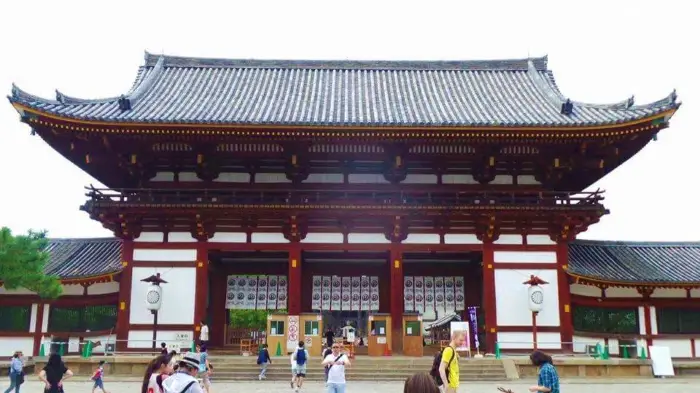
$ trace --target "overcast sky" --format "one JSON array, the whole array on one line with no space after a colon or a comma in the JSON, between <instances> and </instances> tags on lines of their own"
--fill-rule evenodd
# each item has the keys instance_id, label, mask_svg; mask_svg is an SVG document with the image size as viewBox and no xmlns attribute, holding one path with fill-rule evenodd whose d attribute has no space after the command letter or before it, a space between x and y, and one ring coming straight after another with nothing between
<instances>
[{"instance_id":1,"label":"overcast sky","mask_svg":"<svg viewBox=\"0 0 700 393\"><path fill-rule=\"evenodd\" d=\"M225 2L129 1L62 1L0 2L0 88L8 95L13 82L28 92L53 99L55 88L71 96L94 98L120 95L128 90L143 59L143 50L174 55L239 58L438 60L517 58L547 54L562 93L575 100L596 103L616 102L635 94L637 104L664 98L676 87L683 105L659 139L592 187L606 189L606 205L612 212L580 237L613 240L700 240L699 178L700 146L700 89L697 42L700 32L696 6L690 1L494 1L300 1L229 1ZM0 226L9 226L14 230L47 229L51 237L99 237L111 235L77 208L85 201L83 186L96 182L29 132L7 100L0 104Z\"/></svg>"}]
</instances>

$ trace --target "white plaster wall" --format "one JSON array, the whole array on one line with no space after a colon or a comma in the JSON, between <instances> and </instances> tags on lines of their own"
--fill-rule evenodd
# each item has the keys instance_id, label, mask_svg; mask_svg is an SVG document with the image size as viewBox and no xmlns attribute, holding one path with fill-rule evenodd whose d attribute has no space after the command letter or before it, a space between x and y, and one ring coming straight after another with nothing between
<instances>
[{"instance_id":1,"label":"white plaster wall","mask_svg":"<svg viewBox=\"0 0 700 393\"><path fill-rule=\"evenodd\" d=\"M333 244L342 244L344 240L342 233L308 233L305 238L300 242L305 243L310 243Z\"/></svg>"},{"instance_id":2,"label":"white plaster wall","mask_svg":"<svg viewBox=\"0 0 700 393\"><path fill-rule=\"evenodd\" d=\"M572 295L576 295L592 297L600 298L602 295L602 290L599 288L594 286L579 284L570 284L570 291Z\"/></svg>"},{"instance_id":3,"label":"white plaster wall","mask_svg":"<svg viewBox=\"0 0 700 393\"><path fill-rule=\"evenodd\" d=\"M41 332L44 333L48 332L49 316L50 309L50 305L46 304L42 307L44 307L42 322L41 328Z\"/></svg>"},{"instance_id":4,"label":"white plaster wall","mask_svg":"<svg viewBox=\"0 0 700 393\"><path fill-rule=\"evenodd\" d=\"M32 304L30 312L30 317L29 332L33 333L36 332L36 328L38 312L38 304Z\"/></svg>"},{"instance_id":5,"label":"white plaster wall","mask_svg":"<svg viewBox=\"0 0 700 393\"><path fill-rule=\"evenodd\" d=\"M556 264L557 260L556 252L552 251L494 251L494 263L549 263Z\"/></svg>"},{"instance_id":6,"label":"white plaster wall","mask_svg":"<svg viewBox=\"0 0 700 393\"><path fill-rule=\"evenodd\" d=\"M349 174L348 179L349 183L362 184L389 184L390 182L385 179L383 174Z\"/></svg>"},{"instance_id":7,"label":"white plaster wall","mask_svg":"<svg viewBox=\"0 0 700 393\"><path fill-rule=\"evenodd\" d=\"M134 242L163 242L164 240L164 233L160 232L142 232L138 237L134 239Z\"/></svg>"},{"instance_id":8,"label":"white plaster wall","mask_svg":"<svg viewBox=\"0 0 700 393\"><path fill-rule=\"evenodd\" d=\"M496 175L493 181L492 181L488 184L503 185L507 185L514 184L514 179L512 175Z\"/></svg>"},{"instance_id":9,"label":"white plaster wall","mask_svg":"<svg viewBox=\"0 0 700 393\"><path fill-rule=\"evenodd\" d=\"M639 306L638 309L638 321L640 333L641 335L645 335L647 334L645 320L645 316L646 312L644 306Z\"/></svg>"},{"instance_id":10,"label":"white plaster wall","mask_svg":"<svg viewBox=\"0 0 700 393\"><path fill-rule=\"evenodd\" d=\"M3 285L3 287L0 287L0 295L33 295L36 293L31 291L24 288L19 288L11 290L6 289Z\"/></svg>"},{"instance_id":11,"label":"white plaster wall","mask_svg":"<svg viewBox=\"0 0 700 393\"><path fill-rule=\"evenodd\" d=\"M497 322L498 326L532 326L532 314L529 308L528 285L521 284L533 274L550 283L543 286L544 303L543 309L537 316L537 326L560 326L557 275L556 269L536 270L495 269L495 278Z\"/></svg>"},{"instance_id":12,"label":"white plaster wall","mask_svg":"<svg viewBox=\"0 0 700 393\"><path fill-rule=\"evenodd\" d=\"M219 175L213 182L234 183L250 183L250 174L246 173L234 173L224 172Z\"/></svg>"},{"instance_id":13,"label":"white plaster wall","mask_svg":"<svg viewBox=\"0 0 700 393\"><path fill-rule=\"evenodd\" d=\"M482 244L475 234L445 234L444 238L445 244Z\"/></svg>"},{"instance_id":14,"label":"white plaster wall","mask_svg":"<svg viewBox=\"0 0 700 393\"><path fill-rule=\"evenodd\" d=\"M174 173L172 172L157 172L155 177L154 175L154 177L150 179L150 181L155 182L170 182L174 181Z\"/></svg>"},{"instance_id":15,"label":"white plaster wall","mask_svg":"<svg viewBox=\"0 0 700 393\"><path fill-rule=\"evenodd\" d=\"M527 235L527 241L528 245L556 245L556 242L551 239L549 235Z\"/></svg>"},{"instance_id":16,"label":"white plaster wall","mask_svg":"<svg viewBox=\"0 0 700 393\"><path fill-rule=\"evenodd\" d=\"M668 347L672 358L688 358L692 357L691 341L689 338L679 339L654 338L653 342L653 346Z\"/></svg>"},{"instance_id":17,"label":"white plaster wall","mask_svg":"<svg viewBox=\"0 0 700 393\"><path fill-rule=\"evenodd\" d=\"M692 298L700 298L700 289L691 289L690 293Z\"/></svg>"},{"instance_id":18,"label":"white plaster wall","mask_svg":"<svg viewBox=\"0 0 700 393\"><path fill-rule=\"evenodd\" d=\"M88 295L94 295L114 293L119 293L119 282L108 282L106 283L98 283L90 285L87 290Z\"/></svg>"},{"instance_id":19,"label":"white plaster wall","mask_svg":"<svg viewBox=\"0 0 700 393\"><path fill-rule=\"evenodd\" d=\"M517 176L518 184L521 185L537 185L541 184L540 182L536 180L534 175L519 175Z\"/></svg>"},{"instance_id":20,"label":"white plaster wall","mask_svg":"<svg viewBox=\"0 0 700 393\"><path fill-rule=\"evenodd\" d=\"M240 232L216 232L212 238L207 241L210 243L247 243L247 234Z\"/></svg>"},{"instance_id":21,"label":"white plaster wall","mask_svg":"<svg viewBox=\"0 0 700 393\"><path fill-rule=\"evenodd\" d=\"M63 292L62 295L63 296L67 295L72 296L83 296L84 294L84 290L83 286L79 285L62 285Z\"/></svg>"},{"instance_id":22,"label":"white plaster wall","mask_svg":"<svg viewBox=\"0 0 700 393\"><path fill-rule=\"evenodd\" d=\"M282 233L252 233L251 238L251 243L289 243Z\"/></svg>"},{"instance_id":23,"label":"white plaster wall","mask_svg":"<svg viewBox=\"0 0 700 393\"><path fill-rule=\"evenodd\" d=\"M696 357L700 354L700 337L699 337L694 340L694 345Z\"/></svg>"},{"instance_id":24,"label":"white plaster wall","mask_svg":"<svg viewBox=\"0 0 700 393\"><path fill-rule=\"evenodd\" d=\"M614 338L609 338L608 341L608 346L609 354L612 355L619 355L621 352L618 339Z\"/></svg>"},{"instance_id":25,"label":"white plaster wall","mask_svg":"<svg viewBox=\"0 0 700 393\"><path fill-rule=\"evenodd\" d=\"M194 312L196 281L196 268L156 268L134 267L132 274L132 285L130 319L130 324L153 324L153 316L146 307L145 297L149 284L139 281L144 278L157 273L161 273L161 278L169 283L163 285L163 301L158 316L159 325L176 324L194 324Z\"/></svg>"},{"instance_id":26,"label":"white plaster wall","mask_svg":"<svg viewBox=\"0 0 700 393\"><path fill-rule=\"evenodd\" d=\"M537 337L538 349L561 349L562 345L561 344L561 334L557 332L538 332Z\"/></svg>"},{"instance_id":27,"label":"white plaster wall","mask_svg":"<svg viewBox=\"0 0 700 393\"><path fill-rule=\"evenodd\" d=\"M195 172L180 172L179 175L179 181L184 182L200 182L203 181L199 178Z\"/></svg>"},{"instance_id":28,"label":"white plaster wall","mask_svg":"<svg viewBox=\"0 0 700 393\"><path fill-rule=\"evenodd\" d=\"M133 348L152 349L152 331L129 331L128 338L128 348ZM156 345L158 348L161 342L166 342L166 344L174 344L180 342L176 340L178 335L187 334L192 338L192 331L162 331L160 330L156 332Z\"/></svg>"},{"instance_id":29,"label":"white plaster wall","mask_svg":"<svg viewBox=\"0 0 700 393\"><path fill-rule=\"evenodd\" d=\"M683 298L683 299L687 297L687 293L685 289L669 288L656 288L651 295L652 298Z\"/></svg>"},{"instance_id":30,"label":"white plaster wall","mask_svg":"<svg viewBox=\"0 0 700 393\"><path fill-rule=\"evenodd\" d=\"M308 175L308 178L302 182L307 183L338 184L344 182L344 175L337 173L313 173Z\"/></svg>"},{"instance_id":31,"label":"white plaster wall","mask_svg":"<svg viewBox=\"0 0 700 393\"><path fill-rule=\"evenodd\" d=\"M184 249L186 250L178 249L133 249L133 261L154 261L177 262L192 262L196 261L197 251L196 249Z\"/></svg>"},{"instance_id":32,"label":"white plaster wall","mask_svg":"<svg viewBox=\"0 0 700 393\"><path fill-rule=\"evenodd\" d=\"M187 232L170 232L168 235L168 242L173 243L188 243L197 242L197 239L193 238L191 233Z\"/></svg>"},{"instance_id":33,"label":"white plaster wall","mask_svg":"<svg viewBox=\"0 0 700 393\"><path fill-rule=\"evenodd\" d=\"M639 294L635 288L624 288L610 287L612 288L607 288L605 293L607 298L641 298L643 295Z\"/></svg>"},{"instance_id":34,"label":"white plaster wall","mask_svg":"<svg viewBox=\"0 0 700 393\"><path fill-rule=\"evenodd\" d=\"M291 180L287 179L286 174L282 173L256 173L255 176L255 183L291 183Z\"/></svg>"},{"instance_id":35,"label":"white plaster wall","mask_svg":"<svg viewBox=\"0 0 700 393\"><path fill-rule=\"evenodd\" d=\"M574 335L573 338L573 348L574 352L579 353L586 353L586 346L594 346L600 343L602 347L605 341L599 338L582 336L578 336Z\"/></svg>"},{"instance_id":36,"label":"white plaster wall","mask_svg":"<svg viewBox=\"0 0 700 393\"><path fill-rule=\"evenodd\" d=\"M401 183L410 184L437 184L438 176L433 174L408 174L405 180Z\"/></svg>"},{"instance_id":37,"label":"white plaster wall","mask_svg":"<svg viewBox=\"0 0 700 393\"><path fill-rule=\"evenodd\" d=\"M442 176L442 180L443 184L479 184L473 177L472 175L449 174Z\"/></svg>"},{"instance_id":38,"label":"white plaster wall","mask_svg":"<svg viewBox=\"0 0 700 393\"><path fill-rule=\"evenodd\" d=\"M499 344L500 349L530 349L534 348L534 343L532 332L497 332L497 340Z\"/></svg>"},{"instance_id":39,"label":"white plaster wall","mask_svg":"<svg viewBox=\"0 0 700 393\"><path fill-rule=\"evenodd\" d=\"M403 242L405 244L440 244L440 234L409 234Z\"/></svg>"},{"instance_id":40,"label":"white plaster wall","mask_svg":"<svg viewBox=\"0 0 700 393\"><path fill-rule=\"evenodd\" d=\"M649 310L650 316L650 320L651 334L654 335L658 334L658 322L657 318L656 307L650 305Z\"/></svg>"},{"instance_id":41,"label":"white plaster wall","mask_svg":"<svg viewBox=\"0 0 700 393\"><path fill-rule=\"evenodd\" d=\"M387 244L391 242L387 239L383 233L349 233L348 236L348 243L378 244Z\"/></svg>"},{"instance_id":42,"label":"white plaster wall","mask_svg":"<svg viewBox=\"0 0 700 393\"><path fill-rule=\"evenodd\" d=\"M26 356L30 356L33 352L34 338L32 337L0 337L0 356L2 356L3 360L7 360L13 355L15 351L22 351ZM3 388L5 388L5 380L3 377Z\"/></svg>"},{"instance_id":43,"label":"white plaster wall","mask_svg":"<svg viewBox=\"0 0 700 393\"><path fill-rule=\"evenodd\" d=\"M495 244L516 245L522 245L523 243L523 236L518 234L507 234L503 235L500 235L498 239L493 243Z\"/></svg>"}]
</instances>

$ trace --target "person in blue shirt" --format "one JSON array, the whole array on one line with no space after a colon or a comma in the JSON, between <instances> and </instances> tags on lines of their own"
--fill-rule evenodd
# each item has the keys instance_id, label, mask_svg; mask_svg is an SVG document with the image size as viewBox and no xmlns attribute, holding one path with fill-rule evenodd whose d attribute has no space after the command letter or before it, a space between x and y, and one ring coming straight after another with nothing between
<instances>
[{"instance_id":1,"label":"person in blue shirt","mask_svg":"<svg viewBox=\"0 0 700 393\"><path fill-rule=\"evenodd\" d=\"M258 354L257 363L260 367L260 373L257 379L261 380L266 378L266 373L268 365L272 363L268 349L268 344L263 344Z\"/></svg>"},{"instance_id":2,"label":"person in blue shirt","mask_svg":"<svg viewBox=\"0 0 700 393\"><path fill-rule=\"evenodd\" d=\"M23 372L23 366L22 361L20 357L20 353L16 352L13 356L11 360L9 376L10 380L10 386L6 389L4 393L10 393L14 389L15 393L20 393L20 377Z\"/></svg>"},{"instance_id":3,"label":"person in blue shirt","mask_svg":"<svg viewBox=\"0 0 700 393\"><path fill-rule=\"evenodd\" d=\"M537 350L530 355L530 359L533 365L537 366L539 369L537 385L529 388L529 392L560 393L559 380L558 374L553 364L552 358L548 355L541 351Z\"/></svg>"}]
</instances>

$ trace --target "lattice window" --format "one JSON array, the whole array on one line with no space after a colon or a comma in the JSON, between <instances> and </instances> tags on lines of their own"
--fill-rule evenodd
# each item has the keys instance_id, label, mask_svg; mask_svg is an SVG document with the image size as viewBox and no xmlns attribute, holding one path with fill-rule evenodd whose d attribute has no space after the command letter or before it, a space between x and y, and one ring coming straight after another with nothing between
<instances>
[{"instance_id":1,"label":"lattice window","mask_svg":"<svg viewBox=\"0 0 700 393\"><path fill-rule=\"evenodd\" d=\"M700 309L668 308L657 308L656 309L658 333L663 334L696 334L700 333Z\"/></svg>"},{"instance_id":2,"label":"lattice window","mask_svg":"<svg viewBox=\"0 0 700 393\"><path fill-rule=\"evenodd\" d=\"M573 306L573 326L575 331L586 332L621 334L639 334L639 321L637 308L607 308L595 307Z\"/></svg>"},{"instance_id":3,"label":"lattice window","mask_svg":"<svg viewBox=\"0 0 700 393\"><path fill-rule=\"evenodd\" d=\"M2 306L0 309L0 331L13 332L28 332L30 328L31 310L31 306Z\"/></svg>"},{"instance_id":4,"label":"lattice window","mask_svg":"<svg viewBox=\"0 0 700 393\"><path fill-rule=\"evenodd\" d=\"M116 326L117 316L117 305L97 305L99 306L75 307L50 307L48 328L50 332L84 332L88 330L93 331L109 330Z\"/></svg>"}]
</instances>

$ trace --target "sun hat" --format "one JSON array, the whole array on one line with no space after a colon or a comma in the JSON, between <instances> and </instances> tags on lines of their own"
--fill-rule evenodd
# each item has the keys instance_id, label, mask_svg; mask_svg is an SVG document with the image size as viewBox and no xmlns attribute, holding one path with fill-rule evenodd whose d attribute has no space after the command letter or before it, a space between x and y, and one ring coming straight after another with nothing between
<instances>
[{"instance_id":1,"label":"sun hat","mask_svg":"<svg viewBox=\"0 0 700 393\"><path fill-rule=\"evenodd\" d=\"M198 369L200 364L199 356L197 354L188 352L180 359L179 363L184 363L194 368Z\"/></svg>"}]
</instances>

